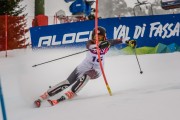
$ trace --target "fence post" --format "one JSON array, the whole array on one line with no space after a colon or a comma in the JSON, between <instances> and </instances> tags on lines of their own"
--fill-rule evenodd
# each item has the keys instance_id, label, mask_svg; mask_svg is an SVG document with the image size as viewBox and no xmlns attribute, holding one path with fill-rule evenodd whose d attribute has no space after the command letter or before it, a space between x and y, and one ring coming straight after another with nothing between
<instances>
[{"instance_id":1,"label":"fence post","mask_svg":"<svg viewBox=\"0 0 180 120\"><path fill-rule=\"evenodd\" d=\"M8 26L7 22L8 18L7 19L7 14L5 14L5 51L6 51L5 55L7 58L7 36L8 38L7 34Z\"/></svg>"}]
</instances>

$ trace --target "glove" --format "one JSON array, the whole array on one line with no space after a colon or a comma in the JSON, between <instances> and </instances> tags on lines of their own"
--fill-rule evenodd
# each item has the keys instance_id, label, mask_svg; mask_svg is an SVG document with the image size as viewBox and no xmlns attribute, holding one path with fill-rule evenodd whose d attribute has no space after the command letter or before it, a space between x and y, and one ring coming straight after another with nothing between
<instances>
[{"instance_id":1,"label":"glove","mask_svg":"<svg viewBox=\"0 0 180 120\"><path fill-rule=\"evenodd\" d=\"M110 43L107 41L103 41L99 43L99 48L102 49L109 48L110 47Z\"/></svg>"},{"instance_id":2,"label":"glove","mask_svg":"<svg viewBox=\"0 0 180 120\"><path fill-rule=\"evenodd\" d=\"M126 42L127 46L129 46L133 48L137 47L136 46L136 41L134 40L127 40Z\"/></svg>"}]
</instances>

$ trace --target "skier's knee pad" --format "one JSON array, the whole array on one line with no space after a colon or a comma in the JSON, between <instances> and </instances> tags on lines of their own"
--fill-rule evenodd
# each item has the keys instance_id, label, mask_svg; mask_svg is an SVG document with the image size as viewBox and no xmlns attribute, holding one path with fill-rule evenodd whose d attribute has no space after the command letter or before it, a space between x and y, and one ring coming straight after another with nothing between
<instances>
[{"instance_id":1,"label":"skier's knee pad","mask_svg":"<svg viewBox=\"0 0 180 120\"><path fill-rule=\"evenodd\" d=\"M54 86L49 89L48 88L47 94L48 92L49 96L53 96L58 93L62 91L71 85L69 83L66 79L65 81L63 81L60 83Z\"/></svg>"},{"instance_id":2,"label":"skier's knee pad","mask_svg":"<svg viewBox=\"0 0 180 120\"><path fill-rule=\"evenodd\" d=\"M93 69L91 70L90 70L84 73L87 74L90 78L91 79L95 79L99 77L100 75L100 73Z\"/></svg>"},{"instance_id":3,"label":"skier's knee pad","mask_svg":"<svg viewBox=\"0 0 180 120\"><path fill-rule=\"evenodd\" d=\"M72 92L76 93L80 91L82 88L82 86L83 88L85 84L89 81L90 77L89 76L85 74L86 75L84 75L79 79L75 82L71 89L72 91Z\"/></svg>"}]
</instances>

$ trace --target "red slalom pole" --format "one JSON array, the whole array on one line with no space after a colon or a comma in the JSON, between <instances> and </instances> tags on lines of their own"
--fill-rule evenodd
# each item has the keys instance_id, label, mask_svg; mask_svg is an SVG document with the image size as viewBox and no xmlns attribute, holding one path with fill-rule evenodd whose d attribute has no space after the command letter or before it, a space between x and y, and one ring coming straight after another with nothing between
<instances>
[{"instance_id":1,"label":"red slalom pole","mask_svg":"<svg viewBox=\"0 0 180 120\"><path fill-rule=\"evenodd\" d=\"M106 87L108 91L110 96L112 96L112 93L108 83L107 80L104 70L100 56L100 51L98 45L99 45L98 36L98 0L96 0L96 5L95 20L95 28L96 42L96 49L98 54L98 58L100 66L100 68L102 72L103 77L106 85Z\"/></svg>"}]
</instances>

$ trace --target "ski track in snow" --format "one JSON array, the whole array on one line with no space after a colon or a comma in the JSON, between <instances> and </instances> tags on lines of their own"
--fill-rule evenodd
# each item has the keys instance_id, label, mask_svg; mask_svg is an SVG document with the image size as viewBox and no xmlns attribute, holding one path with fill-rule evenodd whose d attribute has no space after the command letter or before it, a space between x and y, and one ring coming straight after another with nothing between
<instances>
[{"instance_id":1,"label":"ski track in snow","mask_svg":"<svg viewBox=\"0 0 180 120\"><path fill-rule=\"evenodd\" d=\"M106 120L112 119L117 120L180 120L179 110L180 112L180 73L179 75L180 67L179 61L180 57L180 53L178 52L166 54L138 55L141 66L144 73L140 74L136 59L134 55L117 55L119 52L113 52L106 56L105 65L105 71L107 79L112 91L113 96L109 96L109 95L102 77L95 80L92 80L79 92L77 97L71 100L63 102L53 107L48 107L47 102L42 105L46 107L36 108L33 107L33 101L41 94L48 89L48 87L56 84L60 81L64 80L85 57L85 53L49 63L33 68L32 65L50 60L77 52L82 50L43 49L45 50L38 50L25 49L19 50L8 51L8 58L4 58L4 52L0 52L0 75L2 79L3 91L5 102L8 120L52 120L63 119L70 120L74 119L83 120L97 120L101 119Z\"/></svg>"}]
</instances>

